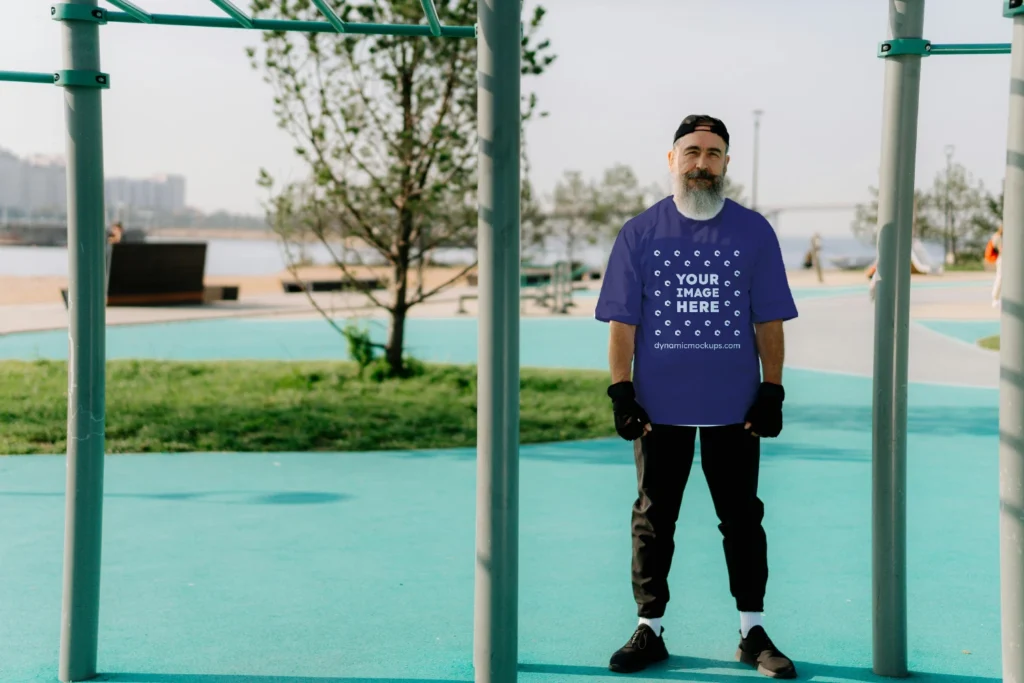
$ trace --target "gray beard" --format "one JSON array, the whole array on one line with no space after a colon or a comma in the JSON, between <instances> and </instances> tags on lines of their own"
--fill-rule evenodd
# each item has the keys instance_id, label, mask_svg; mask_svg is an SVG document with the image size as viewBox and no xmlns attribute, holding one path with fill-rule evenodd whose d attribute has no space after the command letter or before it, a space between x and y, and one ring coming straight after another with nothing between
<instances>
[{"instance_id":1,"label":"gray beard","mask_svg":"<svg viewBox=\"0 0 1024 683\"><path fill-rule=\"evenodd\" d=\"M715 217L721 210L724 205L724 199L722 192L724 181L722 176L717 177L711 187L688 187L686 177L674 174L672 178L674 200L677 208L685 217L695 220L708 220Z\"/></svg>"}]
</instances>

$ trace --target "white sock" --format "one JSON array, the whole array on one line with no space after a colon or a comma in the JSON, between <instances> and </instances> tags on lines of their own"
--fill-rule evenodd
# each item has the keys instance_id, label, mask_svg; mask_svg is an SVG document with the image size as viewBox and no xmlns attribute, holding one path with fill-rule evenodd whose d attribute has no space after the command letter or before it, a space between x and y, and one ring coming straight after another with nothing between
<instances>
[{"instance_id":1,"label":"white sock","mask_svg":"<svg viewBox=\"0 0 1024 683\"><path fill-rule=\"evenodd\" d=\"M639 625L646 624L654 631L655 635L660 637L662 629L661 624L661 618L656 618L650 619L641 617L639 620Z\"/></svg>"},{"instance_id":2,"label":"white sock","mask_svg":"<svg viewBox=\"0 0 1024 683\"><path fill-rule=\"evenodd\" d=\"M745 639L751 629L755 626L763 625L762 620L762 613L748 612L741 612L741 636Z\"/></svg>"}]
</instances>

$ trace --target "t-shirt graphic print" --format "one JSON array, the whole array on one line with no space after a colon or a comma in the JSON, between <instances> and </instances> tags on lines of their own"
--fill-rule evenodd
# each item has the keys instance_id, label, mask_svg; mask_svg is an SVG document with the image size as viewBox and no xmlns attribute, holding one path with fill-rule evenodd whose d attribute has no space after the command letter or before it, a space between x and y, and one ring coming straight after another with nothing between
<instances>
[{"instance_id":1,"label":"t-shirt graphic print","mask_svg":"<svg viewBox=\"0 0 1024 683\"><path fill-rule=\"evenodd\" d=\"M716 249L653 249L653 270L649 278L653 283L652 297L655 301L655 337L668 337L660 343L655 341L655 349L701 348L722 349L740 349L741 326L735 324L742 315L746 297L741 289L743 275L739 267L741 250L724 247ZM664 309L657 307L657 303L664 297ZM657 325L661 321L665 330Z\"/></svg>"},{"instance_id":2,"label":"t-shirt graphic print","mask_svg":"<svg viewBox=\"0 0 1024 683\"><path fill-rule=\"evenodd\" d=\"M760 215L728 199L720 214L707 221L690 220L679 213L671 196L626 223L613 244L594 317L605 322L615 320L636 326L633 380L639 401L655 423L702 425L741 423L760 383L760 369L753 324L774 320L789 320L797 316L777 238L771 225Z\"/></svg>"}]
</instances>

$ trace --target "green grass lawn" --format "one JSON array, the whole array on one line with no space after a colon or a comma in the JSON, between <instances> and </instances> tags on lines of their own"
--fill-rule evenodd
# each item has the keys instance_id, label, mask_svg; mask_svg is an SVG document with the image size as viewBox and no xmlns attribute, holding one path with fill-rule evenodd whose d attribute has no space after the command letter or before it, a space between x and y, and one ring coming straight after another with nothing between
<instances>
[{"instance_id":1,"label":"green grass lawn","mask_svg":"<svg viewBox=\"0 0 1024 683\"><path fill-rule=\"evenodd\" d=\"M1000 346L1000 339L999 335L995 335L986 337L979 340L978 343L981 347L991 350L999 350Z\"/></svg>"},{"instance_id":2,"label":"green grass lawn","mask_svg":"<svg viewBox=\"0 0 1024 683\"><path fill-rule=\"evenodd\" d=\"M423 374L409 379L376 381L368 373L362 379L355 363L334 362L168 362L128 360L108 362L106 432L107 452L330 451L465 447L476 443L476 367L427 365ZM521 371L521 444L615 436L610 402L605 393L608 382L607 372L525 369ZM64 453L66 449L67 363L54 361L20 362L0 362L0 454Z\"/></svg>"}]
</instances>

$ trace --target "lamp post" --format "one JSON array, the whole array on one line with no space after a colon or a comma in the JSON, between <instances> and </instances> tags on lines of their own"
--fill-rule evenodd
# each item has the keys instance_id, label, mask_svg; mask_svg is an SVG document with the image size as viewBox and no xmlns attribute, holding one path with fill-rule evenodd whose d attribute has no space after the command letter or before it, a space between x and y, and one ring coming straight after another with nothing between
<instances>
[{"instance_id":1,"label":"lamp post","mask_svg":"<svg viewBox=\"0 0 1024 683\"><path fill-rule=\"evenodd\" d=\"M947 145L944 149L947 161L945 185L945 208L944 225L946 260L947 265L952 265L955 260L955 255L953 252L953 239L951 201L950 191L952 159L955 149L954 145Z\"/></svg>"},{"instance_id":2,"label":"lamp post","mask_svg":"<svg viewBox=\"0 0 1024 683\"><path fill-rule=\"evenodd\" d=\"M753 165L752 196L752 208L757 211L758 205L758 177L760 120L764 110L757 109L753 111L754 117L754 142Z\"/></svg>"}]
</instances>

